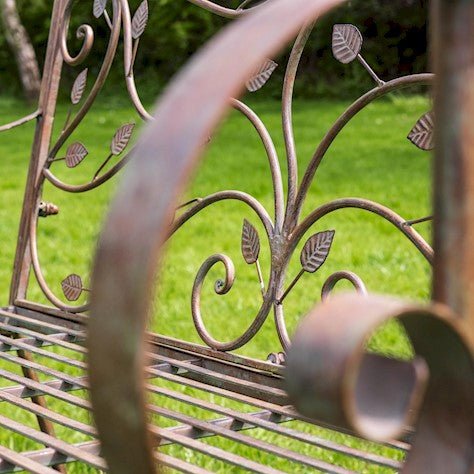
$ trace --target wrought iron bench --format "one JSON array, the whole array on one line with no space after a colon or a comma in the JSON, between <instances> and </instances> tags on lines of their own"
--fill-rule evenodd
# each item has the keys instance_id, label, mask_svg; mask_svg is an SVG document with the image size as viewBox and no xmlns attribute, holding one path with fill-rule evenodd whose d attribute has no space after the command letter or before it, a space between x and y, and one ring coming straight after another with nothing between
<instances>
[{"instance_id":1,"label":"wrought iron bench","mask_svg":"<svg viewBox=\"0 0 474 474\"><path fill-rule=\"evenodd\" d=\"M181 472L281 472L280 459L291 472L360 472L471 473L473 454L472 19L474 8L469 2L440 0L434 6L435 69L438 71L435 107L438 133L436 137L435 253L409 223L385 206L362 199L341 199L320 207L300 220L303 201L319 164L336 136L355 115L374 100L409 85L432 83L431 73L382 82L359 53L363 41L357 29L350 25L335 25L332 52L341 63L359 60L376 81L376 87L347 108L321 142L299 185L292 125L292 95L297 68L315 18L340 2L338 0L273 0L256 5L247 1L235 10L205 0L190 0L197 6L226 17L244 17L228 27L175 78L157 105L156 118L149 123L130 153L124 153L134 131L131 123L121 126L112 139L110 154L88 183L68 184L57 176L58 160L73 169L87 157L87 147L75 138L76 131L103 86L123 33L125 79L135 110L145 120L151 119L136 93L133 66L139 41L149 16L146 1L131 15L127 0L91 1L93 15L111 26L105 57L92 87L87 91L87 70L79 68L71 93L71 111L61 131L53 132L57 98L63 65L79 66L93 47L92 27L84 25L77 31L84 45L75 57L69 53L66 38L74 0L55 0L38 112L3 129L37 118L12 280L10 303L0 311L1 376L8 383L1 390L1 429L16 434L11 443L0 446L0 472L24 470L40 474L52 471L154 473L159 464ZM203 263L192 287L192 316L203 346L147 332L158 255L166 239L198 212L221 200L243 201L259 219L268 239L272 260L267 284L259 265L260 239L256 228L246 220L242 231L242 254L247 264L256 266L263 296L257 317L241 336L230 342L214 340L200 315L201 288L212 267L224 265L225 277L215 283L215 293L226 294L234 286L234 263L224 254L215 254ZM283 313L284 299L303 272L315 272L327 259L335 231L323 230L309 237L301 253L302 271L293 284L284 277L297 244L321 217L341 208L359 208L379 215L399 229L434 266L434 299L437 303L425 307L367 293L360 277L348 271L333 274L323 287L323 300L303 322L290 343ZM192 202L174 217L179 197L205 145L233 97L240 93L245 83L249 90L259 89L269 78L276 64L268 59L300 30L291 52L283 86L283 126L289 179L286 198L275 145L259 117L247 105L233 98L229 104L246 116L263 140L274 187L274 219L253 197L237 191L224 191ZM85 291L81 277L74 273L61 282L65 300L50 289L40 265L36 238L42 217L57 214L57 206L41 201L45 182L67 193L92 191L117 173L133 155L99 241L92 275L90 317L88 304L74 305ZM408 362L364 352L370 333L387 320L397 318L405 327L417 356ZM243 347L257 334L272 309L282 350L270 354L268 361L251 359L233 351ZM422 116L409 138L422 149L432 149L433 114ZM27 289L36 280L52 307L28 300ZM359 292L327 298L339 280L349 280ZM111 167L111 156L123 157Z\"/></svg>"}]
</instances>

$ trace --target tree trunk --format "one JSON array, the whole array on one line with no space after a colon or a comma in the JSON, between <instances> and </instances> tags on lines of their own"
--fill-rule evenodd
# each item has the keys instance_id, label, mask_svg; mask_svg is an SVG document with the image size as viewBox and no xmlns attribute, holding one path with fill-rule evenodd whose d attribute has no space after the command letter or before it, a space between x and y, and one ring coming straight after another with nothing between
<instances>
[{"instance_id":1,"label":"tree trunk","mask_svg":"<svg viewBox=\"0 0 474 474\"><path fill-rule=\"evenodd\" d=\"M12 51L13 51L18 68L21 81L26 99L30 102L34 102L38 99L40 88L40 74L35 52L28 35L21 22L16 6L15 0L0 0L0 4L2 19L4 27L6 39L9 44Z\"/></svg>"}]
</instances>

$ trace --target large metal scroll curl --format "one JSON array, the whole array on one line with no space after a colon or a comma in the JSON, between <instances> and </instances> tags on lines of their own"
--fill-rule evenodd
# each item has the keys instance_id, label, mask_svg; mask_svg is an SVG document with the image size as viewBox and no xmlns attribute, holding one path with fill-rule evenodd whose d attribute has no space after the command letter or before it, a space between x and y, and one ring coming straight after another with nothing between
<instances>
[{"instance_id":1,"label":"large metal scroll curl","mask_svg":"<svg viewBox=\"0 0 474 474\"><path fill-rule=\"evenodd\" d=\"M159 102L155 121L149 124L135 150L136 162L126 172L119 192L114 201L99 243L93 273L89 334L91 395L104 455L112 473L133 473L150 474L156 471L152 439L148 428L144 394L145 330L151 302L158 254L169 231L168 226L179 196L198 160L208 136L224 113L230 97L239 93L246 80L265 58L272 55L308 21L324 13L343 0L275 0L259 8L231 26L202 51L179 75Z\"/></svg>"},{"instance_id":2,"label":"large metal scroll curl","mask_svg":"<svg viewBox=\"0 0 474 474\"><path fill-rule=\"evenodd\" d=\"M346 294L330 298L314 309L298 328L288 354L286 374L287 389L297 409L306 416L335 425L348 427L366 438L380 442L399 437L407 427L417 422L412 446L403 469L402 473L458 474L471 472L474 447L474 413L472 409L474 393L474 360L460 323L443 305L422 307L387 297ZM415 357L412 361L397 360L366 352L366 344L375 329L393 317L402 323L413 346Z\"/></svg>"}]
</instances>

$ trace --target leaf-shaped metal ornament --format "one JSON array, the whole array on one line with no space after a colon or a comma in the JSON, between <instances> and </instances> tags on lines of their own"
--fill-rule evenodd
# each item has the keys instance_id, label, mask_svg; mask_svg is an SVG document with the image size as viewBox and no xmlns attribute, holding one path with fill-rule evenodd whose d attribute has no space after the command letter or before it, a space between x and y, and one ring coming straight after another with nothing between
<instances>
[{"instance_id":1,"label":"leaf-shaped metal ornament","mask_svg":"<svg viewBox=\"0 0 474 474\"><path fill-rule=\"evenodd\" d=\"M117 130L112 140L110 149L113 155L118 155L123 152L123 151L127 146L129 142L132 135L135 124L134 123L130 123L122 126Z\"/></svg>"},{"instance_id":2,"label":"leaf-shaped metal ornament","mask_svg":"<svg viewBox=\"0 0 474 474\"><path fill-rule=\"evenodd\" d=\"M79 103L85 90L87 79L88 69L86 68L79 74L74 82L71 92L71 102L75 105Z\"/></svg>"},{"instance_id":3,"label":"leaf-shaped metal ornament","mask_svg":"<svg viewBox=\"0 0 474 474\"><path fill-rule=\"evenodd\" d=\"M316 272L324 263L328 255L334 238L335 232L333 229L328 231L321 232L314 235L308 239L303 248L300 258L301 263L304 271L311 273Z\"/></svg>"},{"instance_id":4,"label":"leaf-shaped metal ornament","mask_svg":"<svg viewBox=\"0 0 474 474\"><path fill-rule=\"evenodd\" d=\"M65 160L66 164L69 168L73 168L80 164L83 160L88 154L88 151L83 144L79 142L75 142L68 147L66 154Z\"/></svg>"},{"instance_id":5,"label":"leaf-shaped metal ornament","mask_svg":"<svg viewBox=\"0 0 474 474\"><path fill-rule=\"evenodd\" d=\"M93 13L94 17L99 18L104 12L107 4L107 0L94 0L93 7Z\"/></svg>"},{"instance_id":6,"label":"leaf-shaped metal ornament","mask_svg":"<svg viewBox=\"0 0 474 474\"><path fill-rule=\"evenodd\" d=\"M247 264L251 264L255 263L258 259L260 250L260 240L257 232L253 225L249 223L245 218L244 221L242 231L242 239L241 246L242 254Z\"/></svg>"},{"instance_id":7,"label":"leaf-shaped metal ornament","mask_svg":"<svg viewBox=\"0 0 474 474\"><path fill-rule=\"evenodd\" d=\"M267 82L278 65L273 60L267 59L254 73L250 79L246 83L246 87L250 92L254 92L262 88Z\"/></svg>"},{"instance_id":8,"label":"leaf-shaped metal ornament","mask_svg":"<svg viewBox=\"0 0 474 474\"><path fill-rule=\"evenodd\" d=\"M332 45L332 49L334 57L343 64L347 64L353 61L359 55L363 42L363 38L358 28L350 24L337 24L333 26Z\"/></svg>"},{"instance_id":9,"label":"leaf-shaped metal ornament","mask_svg":"<svg viewBox=\"0 0 474 474\"><path fill-rule=\"evenodd\" d=\"M70 301L74 301L78 300L82 293L83 289L83 285L82 280L80 276L76 274L71 274L62 281L61 285L64 296Z\"/></svg>"},{"instance_id":10,"label":"leaf-shaped metal ornament","mask_svg":"<svg viewBox=\"0 0 474 474\"><path fill-rule=\"evenodd\" d=\"M136 11L132 19L131 25L132 27L132 37L137 40L143 33L146 27L148 19L148 4L147 0L143 0Z\"/></svg>"},{"instance_id":11,"label":"leaf-shaped metal ornament","mask_svg":"<svg viewBox=\"0 0 474 474\"><path fill-rule=\"evenodd\" d=\"M434 149L434 113L431 111L422 116L417 122L409 134L407 138L415 145L419 148L423 150L428 151Z\"/></svg>"}]
</instances>

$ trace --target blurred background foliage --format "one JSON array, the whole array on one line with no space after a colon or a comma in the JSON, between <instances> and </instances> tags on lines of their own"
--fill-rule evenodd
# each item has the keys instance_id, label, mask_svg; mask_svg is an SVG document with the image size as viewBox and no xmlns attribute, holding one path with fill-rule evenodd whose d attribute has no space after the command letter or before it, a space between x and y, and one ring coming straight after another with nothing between
<instances>
[{"instance_id":1,"label":"blurred background foliage","mask_svg":"<svg viewBox=\"0 0 474 474\"><path fill-rule=\"evenodd\" d=\"M352 23L360 29L364 37L363 56L381 78L387 80L398 76L427 70L427 40L428 0L352 0L319 21L307 47L301 66L297 94L304 97L336 97L352 96L373 86L371 80L358 62L345 66L333 59L330 46L332 25L336 23ZM208 13L184 0L148 0L150 13L148 26L141 40L140 49L135 68L137 82L145 96L154 97L188 58L207 40L229 21ZM92 73L97 72L103 56L109 31L103 19L96 20L92 15L92 0L79 0L75 5L69 33L70 50L77 51L81 44L75 37L75 29L82 23L87 22L93 26L96 36L95 45L86 65ZM47 36L52 0L17 0L18 9L25 27L29 33L41 66L47 41ZM4 32L0 30L0 93L21 94L19 82L10 80L18 73L5 39ZM119 58L112 72L108 89L113 94L123 89L123 75ZM279 81L274 80L264 89L266 97L279 95ZM220 5L235 6L240 2L231 0L220 0ZM141 0L129 0L132 15ZM285 51L277 61L285 65ZM77 68L65 73L75 77ZM276 74L282 76L285 71L280 67ZM109 1L108 10L112 10Z\"/></svg>"}]
</instances>

